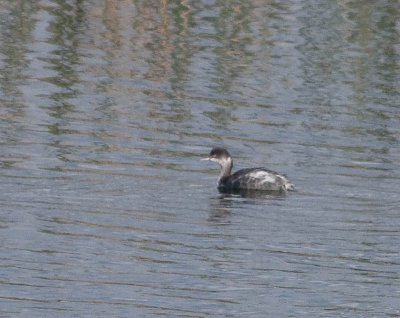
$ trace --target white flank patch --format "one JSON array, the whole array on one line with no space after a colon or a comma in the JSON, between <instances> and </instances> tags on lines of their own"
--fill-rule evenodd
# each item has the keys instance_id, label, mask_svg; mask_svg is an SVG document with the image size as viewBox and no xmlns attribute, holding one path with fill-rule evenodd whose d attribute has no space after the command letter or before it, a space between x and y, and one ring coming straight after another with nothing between
<instances>
[{"instance_id":1,"label":"white flank patch","mask_svg":"<svg viewBox=\"0 0 400 318\"><path fill-rule=\"evenodd\" d=\"M256 172L251 172L249 175L249 177L259 180L260 183L274 183L276 179L276 176L268 172L264 171L254 171Z\"/></svg>"}]
</instances>

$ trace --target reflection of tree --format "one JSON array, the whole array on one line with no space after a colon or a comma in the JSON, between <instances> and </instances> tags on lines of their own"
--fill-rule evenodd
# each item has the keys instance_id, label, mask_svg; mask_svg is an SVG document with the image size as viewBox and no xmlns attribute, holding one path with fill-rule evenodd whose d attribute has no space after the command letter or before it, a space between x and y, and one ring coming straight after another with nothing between
<instances>
[{"instance_id":1,"label":"reflection of tree","mask_svg":"<svg viewBox=\"0 0 400 318\"><path fill-rule=\"evenodd\" d=\"M400 18L400 10L399 6L393 5L393 1L363 2L344 0L340 2L341 6L341 12L345 22L344 29L347 41L358 54L354 57L355 63L352 63L355 74L355 98L361 104L366 102L370 96L371 88L377 93L390 94L400 93L399 87L400 73L400 53L396 47L398 46L400 34L396 25ZM380 84L382 81L385 85ZM371 82L372 79L375 83Z\"/></svg>"},{"instance_id":2,"label":"reflection of tree","mask_svg":"<svg viewBox=\"0 0 400 318\"><path fill-rule=\"evenodd\" d=\"M141 6L137 5L138 13L134 20L134 27L137 31L134 39L134 43L139 45L140 53L147 63L149 67L148 71L144 74L144 78L157 82L167 83L177 95L181 94L184 87L184 83L187 78L187 71L193 51L190 45L189 40L191 35L190 30L190 16L191 8L186 0L170 4L168 1L164 0L156 4L152 1L145 1Z\"/></svg>"},{"instance_id":3,"label":"reflection of tree","mask_svg":"<svg viewBox=\"0 0 400 318\"><path fill-rule=\"evenodd\" d=\"M63 161L68 161L68 154L72 152L71 147L66 146L63 141L68 138L69 130L67 129L71 113L76 111L77 105L71 100L77 98L80 92L77 88L80 84L80 77L78 73L81 56L79 52L80 42L80 35L83 29L85 14L81 1L76 1L73 5L61 0L58 0L56 6L47 9L53 18L46 29L47 40L47 44L51 45L51 50L39 52L44 55L40 57L46 64L45 69L53 70L51 76L42 77L41 81L48 83L52 89L46 94L49 103L46 107L49 116L55 119L47 124L48 131L52 136L49 143L56 151L56 157Z\"/></svg>"},{"instance_id":4,"label":"reflection of tree","mask_svg":"<svg viewBox=\"0 0 400 318\"><path fill-rule=\"evenodd\" d=\"M78 51L79 46L79 37L82 30L84 17L84 12L80 0L73 6L61 0L57 2L58 6L50 10L54 19L49 25L48 29L50 36L48 43L52 44L54 47L46 61L49 65L48 68L54 71L55 75L41 79L57 87L55 91L49 94L49 99L53 102L49 108L50 114L57 118L62 118L64 114L74 111L75 105L68 100L74 98L78 92L74 87L79 83L79 77L77 73L77 66L80 62L80 55Z\"/></svg>"},{"instance_id":5,"label":"reflection of tree","mask_svg":"<svg viewBox=\"0 0 400 318\"><path fill-rule=\"evenodd\" d=\"M396 139L391 128L391 115L384 103L392 103L397 90L396 85L399 81L399 55L396 51L396 39L398 35L395 24L399 19L399 9L389 1L376 2L343 0L337 3L329 2L317 6L307 3L303 4L301 21L303 26L300 32L304 40L298 48L302 55L301 62L303 85L299 96L303 104L311 108L307 125L314 134L313 145L319 136L329 150L335 148L335 141L324 140L329 131L338 138L344 137L339 149L352 152L357 156L359 152L373 151L384 155L385 149L377 144L375 150L371 143L375 140L392 142Z\"/></svg>"},{"instance_id":6,"label":"reflection of tree","mask_svg":"<svg viewBox=\"0 0 400 318\"><path fill-rule=\"evenodd\" d=\"M217 32L219 43L220 45L215 48L215 53L217 58L216 69L216 85L221 93L229 93L232 88L232 84L246 69L256 55L247 48L253 44L254 39L251 28L252 18L254 18L253 12L254 8L252 7L251 2L243 1L234 1L234 4L222 0L220 3L219 15L213 19L213 23Z\"/></svg>"},{"instance_id":7,"label":"reflection of tree","mask_svg":"<svg viewBox=\"0 0 400 318\"><path fill-rule=\"evenodd\" d=\"M73 6L65 3L65 1L57 1L51 6L42 6L31 1L18 1L9 3L9 10L7 19L2 20L2 32L0 36L0 51L5 63L1 73L0 81L1 91L6 100L2 100L2 106L9 104L15 118L17 109L20 117L18 126L15 130L14 139L18 134L22 138L30 140L34 138L32 132L40 131L41 125L47 125L49 134L59 135L65 130L59 127L59 120L67 113L75 108L68 100L77 96L73 87L79 80L76 74L76 66L80 60L77 50L83 17L83 11L79 4L83 1L77 1ZM55 123L43 120L47 115L57 119ZM5 8L2 6L3 13Z\"/></svg>"},{"instance_id":8,"label":"reflection of tree","mask_svg":"<svg viewBox=\"0 0 400 318\"><path fill-rule=\"evenodd\" d=\"M32 15L37 9L36 3L29 1L1 2L0 21L1 28L0 37L0 140L6 146L6 150L2 147L0 154L0 166L9 168L13 167L15 163L26 160L26 156L19 146L16 151L10 151L7 146L11 146L20 144L21 140L26 140L24 128L31 124L29 116L29 101L24 95L24 90L27 86L29 77L26 70L29 66L29 45L32 40L32 29L34 28L35 20Z\"/></svg>"},{"instance_id":9,"label":"reflection of tree","mask_svg":"<svg viewBox=\"0 0 400 318\"><path fill-rule=\"evenodd\" d=\"M35 19L31 16L37 9L34 3L27 1L12 3L10 2L7 7L3 3L2 8L3 14L0 16L2 29L0 33L0 49L1 59L0 66L1 70L0 83L0 96L2 107L10 107L10 111L14 113L22 112L24 102L20 86L27 77L26 73L26 69L29 64L27 56L29 50L27 47L31 40L31 33L35 23Z\"/></svg>"},{"instance_id":10,"label":"reflection of tree","mask_svg":"<svg viewBox=\"0 0 400 318\"><path fill-rule=\"evenodd\" d=\"M207 109L201 113L219 125L228 126L239 117L232 106L240 104L252 106L252 98L263 101L275 89L266 87L272 82L293 87L293 82L300 83L299 95L305 104L318 105L314 114L321 116L334 114L331 106L343 105L349 98L355 100L354 110L360 118L375 117L385 123L389 117L372 104L392 102L392 96L399 93L399 66L398 35L399 8L388 0L373 2L345 0L320 4L305 2L291 6L283 1L217 1L213 2L185 0L107 0L90 4L82 0L72 1L55 0L46 5L37 5L31 1L2 2L2 31L0 35L0 47L2 75L0 81L2 106L9 106L8 114L25 111L24 106L28 99L39 119L46 118L46 124L56 125L49 130L53 136L66 131L63 127L74 112L81 112L94 126L98 117L132 121L149 130L162 128L171 133L178 123L189 123L193 112L192 103ZM95 109L83 109L76 103L83 96L91 107L95 103ZM288 63L286 68L278 63Z\"/></svg>"},{"instance_id":11,"label":"reflection of tree","mask_svg":"<svg viewBox=\"0 0 400 318\"><path fill-rule=\"evenodd\" d=\"M171 3L165 0L160 2L148 1L135 4L138 12L134 19L134 25L135 35L132 39L136 61L145 61L146 67L141 77L156 85L151 85L144 91L151 100L157 99L161 103L152 103L152 108L149 113L154 119L158 119L164 122L167 117L174 122L183 122L190 118L190 110L184 102L184 91L191 59L193 52L189 41L191 37L190 27L191 19L191 8L186 0Z\"/></svg>"},{"instance_id":12,"label":"reflection of tree","mask_svg":"<svg viewBox=\"0 0 400 318\"><path fill-rule=\"evenodd\" d=\"M228 3L222 1L212 5L185 0L178 1L156 0L132 2L108 0L104 9L105 24L108 28L102 34L102 38L111 40L103 48L107 53L105 58L108 63L104 70L110 78L132 77L147 81L143 91L152 103L146 105L151 108L151 114L154 119L159 114L161 120L165 119L165 112L169 113L169 119L175 112L177 121L188 121L191 111L187 104L188 91L196 91L195 95L204 96L201 90L210 88L223 94L230 94L236 90L235 82L249 67L256 57L254 52L250 49L252 45L258 45L258 33L254 34L254 28L264 35L269 30L264 25L264 16L256 11L259 3L236 1ZM204 27L211 30L205 33L201 31ZM225 119L230 122L231 115ZM153 103L156 98L160 103ZM211 45L204 46L208 41Z\"/></svg>"}]
</instances>

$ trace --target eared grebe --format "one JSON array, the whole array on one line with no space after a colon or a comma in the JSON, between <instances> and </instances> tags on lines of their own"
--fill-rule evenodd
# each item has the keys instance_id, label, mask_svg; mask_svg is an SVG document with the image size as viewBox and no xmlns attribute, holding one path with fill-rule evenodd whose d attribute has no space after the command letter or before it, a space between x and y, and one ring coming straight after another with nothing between
<instances>
[{"instance_id":1,"label":"eared grebe","mask_svg":"<svg viewBox=\"0 0 400 318\"><path fill-rule=\"evenodd\" d=\"M252 168L242 169L232 174L231 173L233 162L232 158L228 151L224 148L216 147L211 150L209 157L201 160L208 160L216 162L222 167L218 179L218 189L224 191L252 190L275 191L283 191L294 190L294 184L289 181L286 176L277 173L263 168Z\"/></svg>"}]
</instances>

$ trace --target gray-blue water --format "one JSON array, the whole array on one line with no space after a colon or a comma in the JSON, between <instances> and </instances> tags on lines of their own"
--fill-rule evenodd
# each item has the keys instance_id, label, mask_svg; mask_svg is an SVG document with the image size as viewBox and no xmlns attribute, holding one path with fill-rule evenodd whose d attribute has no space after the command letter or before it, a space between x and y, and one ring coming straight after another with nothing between
<instances>
[{"instance_id":1,"label":"gray-blue water","mask_svg":"<svg viewBox=\"0 0 400 318\"><path fill-rule=\"evenodd\" d=\"M398 1L337 0L333 1L205 1L73 0L0 1L0 317L400 317L400 9ZM216 145L227 147L234 157L235 168L262 166L284 173L296 184L298 191L284 196L223 196L216 189L218 166L201 160Z\"/></svg>"}]
</instances>

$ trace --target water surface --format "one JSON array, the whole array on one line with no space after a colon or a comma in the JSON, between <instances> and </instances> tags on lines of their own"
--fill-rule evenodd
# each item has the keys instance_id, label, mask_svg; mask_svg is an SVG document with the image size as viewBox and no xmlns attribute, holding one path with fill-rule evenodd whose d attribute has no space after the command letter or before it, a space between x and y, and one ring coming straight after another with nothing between
<instances>
[{"instance_id":1,"label":"water surface","mask_svg":"<svg viewBox=\"0 0 400 318\"><path fill-rule=\"evenodd\" d=\"M400 11L396 1L228 1L47 1L0 1L0 271L0 316L9 317L400 317L399 194L400 84ZM260 195L241 196L219 194L215 187L219 167L199 160L215 145L227 147L234 157L235 167L264 166L288 175L299 191L282 196Z\"/></svg>"}]
</instances>

